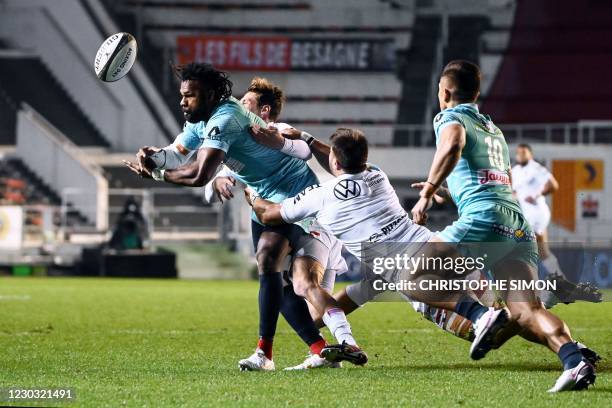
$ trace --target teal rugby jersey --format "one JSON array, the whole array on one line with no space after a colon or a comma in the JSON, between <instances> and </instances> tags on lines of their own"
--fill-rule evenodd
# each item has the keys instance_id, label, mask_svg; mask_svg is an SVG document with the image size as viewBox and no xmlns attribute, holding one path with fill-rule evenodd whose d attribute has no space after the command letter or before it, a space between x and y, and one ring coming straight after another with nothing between
<instances>
[{"instance_id":1,"label":"teal rugby jersey","mask_svg":"<svg viewBox=\"0 0 612 408\"><path fill-rule=\"evenodd\" d=\"M182 132L175 141L190 150L202 148L213 148L223 150L226 154L225 164L231 169L237 180L247 185L253 189L262 197L274 202L279 202L286 198L295 196L307 187L318 183L317 177L304 161L287 155L277 150L258 144L250 135L249 128L253 123L265 127L266 123L256 115L244 108L237 99L230 97L219 104L214 110L209 120L196 123L186 123Z\"/></svg>"},{"instance_id":2,"label":"teal rugby jersey","mask_svg":"<svg viewBox=\"0 0 612 408\"><path fill-rule=\"evenodd\" d=\"M492 121L489 117L480 113L476 104L461 104L455 107L443 110L435 117L433 122L436 139L436 143L439 143L441 131L450 124L457 124L464 127L466 132L466 143L462 151L459 161L447 179L449 190L452 197L458 208L460 215L471 214L475 216L482 211L490 209L496 205L501 205L520 212L520 208L512 194L510 175L510 165L509 150L502 132Z\"/></svg>"}]
</instances>

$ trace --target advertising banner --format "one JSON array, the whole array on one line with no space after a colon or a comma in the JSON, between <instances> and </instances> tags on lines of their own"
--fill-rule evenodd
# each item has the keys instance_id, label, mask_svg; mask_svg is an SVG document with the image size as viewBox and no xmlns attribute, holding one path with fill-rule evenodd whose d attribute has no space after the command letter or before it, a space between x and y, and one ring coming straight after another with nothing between
<instances>
[{"instance_id":1,"label":"advertising banner","mask_svg":"<svg viewBox=\"0 0 612 408\"><path fill-rule=\"evenodd\" d=\"M207 62L219 69L235 71L392 71L395 58L393 39L315 39L279 37L208 36L179 36L177 40L177 59L180 64L191 62Z\"/></svg>"}]
</instances>

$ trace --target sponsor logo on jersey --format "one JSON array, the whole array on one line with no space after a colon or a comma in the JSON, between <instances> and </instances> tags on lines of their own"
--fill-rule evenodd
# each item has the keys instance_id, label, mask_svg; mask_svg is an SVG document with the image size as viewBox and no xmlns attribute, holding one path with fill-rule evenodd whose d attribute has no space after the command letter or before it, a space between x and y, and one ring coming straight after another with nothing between
<instances>
[{"instance_id":1,"label":"sponsor logo on jersey","mask_svg":"<svg viewBox=\"0 0 612 408\"><path fill-rule=\"evenodd\" d=\"M372 177L364 180L369 187L373 187L379 184L384 181L384 177L380 174L377 174Z\"/></svg>"},{"instance_id":2,"label":"sponsor logo on jersey","mask_svg":"<svg viewBox=\"0 0 612 408\"><path fill-rule=\"evenodd\" d=\"M357 182L349 179L345 179L338 182L335 186L333 191L336 198L343 201L349 200L359 196L361 193L361 188Z\"/></svg>"},{"instance_id":3,"label":"sponsor logo on jersey","mask_svg":"<svg viewBox=\"0 0 612 408\"><path fill-rule=\"evenodd\" d=\"M514 240L519 242L524 241L530 242L535 240L535 235L532 231L528 230L520 229L515 229L512 227L502 224L493 224L492 231L497 234Z\"/></svg>"},{"instance_id":4,"label":"sponsor logo on jersey","mask_svg":"<svg viewBox=\"0 0 612 408\"><path fill-rule=\"evenodd\" d=\"M481 185L485 184L489 184L510 185L511 184L509 174L508 176L507 172L497 170L489 169L480 169L477 173L478 180Z\"/></svg>"},{"instance_id":5,"label":"sponsor logo on jersey","mask_svg":"<svg viewBox=\"0 0 612 408\"><path fill-rule=\"evenodd\" d=\"M485 124L486 129L491 133L495 133L497 129L496 128L492 121L488 120Z\"/></svg>"},{"instance_id":6,"label":"sponsor logo on jersey","mask_svg":"<svg viewBox=\"0 0 612 408\"><path fill-rule=\"evenodd\" d=\"M293 202L294 204L301 200L301 198L305 196L308 192L318 188L322 186L320 184L316 184L306 188L299 193L295 196Z\"/></svg>"},{"instance_id":7,"label":"sponsor logo on jersey","mask_svg":"<svg viewBox=\"0 0 612 408\"><path fill-rule=\"evenodd\" d=\"M218 126L214 126L209 132L207 136L208 139L213 140L220 140L220 130Z\"/></svg>"},{"instance_id":8,"label":"sponsor logo on jersey","mask_svg":"<svg viewBox=\"0 0 612 408\"><path fill-rule=\"evenodd\" d=\"M373 234L369 237L368 242L375 242L394 231L401 222L407 218L407 214L403 214L405 215L400 216L381 228L379 232Z\"/></svg>"}]
</instances>

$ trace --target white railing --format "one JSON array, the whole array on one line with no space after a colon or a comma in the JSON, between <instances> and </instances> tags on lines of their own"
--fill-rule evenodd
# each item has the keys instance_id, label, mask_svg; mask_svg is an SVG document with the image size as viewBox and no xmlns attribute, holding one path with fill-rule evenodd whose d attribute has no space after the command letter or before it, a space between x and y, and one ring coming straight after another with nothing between
<instances>
[{"instance_id":1,"label":"white railing","mask_svg":"<svg viewBox=\"0 0 612 408\"><path fill-rule=\"evenodd\" d=\"M187 229L192 232L199 232L210 231L210 228L201 228L195 227L183 228L175 226L161 227L156 225L156 221L161 214L177 214L192 213L204 217L209 216L216 217L219 212L218 206L207 207L196 205L165 205L155 204L155 196L160 194L167 195L185 195L185 189L169 188L162 188L155 188L144 189L136 188L114 188L109 190L109 195L115 197L134 198L139 205L144 218L147 222L149 233L166 232L171 231L180 232ZM108 209L110 219L121 213L124 208L124 204L117 204L115 205L110 205Z\"/></svg>"},{"instance_id":2,"label":"white railing","mask_svg":"<svg viewBox=\"0 0 612 408\"><path fill-rule=\"evenodd\" d=\"M508 141L512 143L530 142L535 143L589 144L602 143L612 143L612 121L582 121L571 123L545 123L523 124L497 124ZM422 125L418 124L397 124L388 126L396 131L402 131L408 139L408 145L417 146L425 146L433 142L433 127L429 124ZM382 146L386 143L378 143Z\"/></svg>"},{"instance_id":3,"label":"white railing","mask_svg":"<svg viewBox=\"0 0 612 408\"><path fill-rule=\"evenodd\" d=\"M98 230L106 230L108 226L108 183L103 174L102 168L84 159L84 155L80 153L79 148L75 145L62 133L28 105L24 103L17 115L17 141L16 154L36 175L57 192L61 192L68 188L76 189L81 193L71 196L72 206L90 220Z\"/></svg>"}]
</instances>

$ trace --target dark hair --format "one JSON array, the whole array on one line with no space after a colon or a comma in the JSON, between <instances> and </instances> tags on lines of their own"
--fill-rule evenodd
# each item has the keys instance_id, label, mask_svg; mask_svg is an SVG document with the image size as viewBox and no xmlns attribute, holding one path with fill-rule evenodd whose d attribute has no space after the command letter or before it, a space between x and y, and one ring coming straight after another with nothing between
<instances>
[{"instance_id":1,"label":"dark hair","mask_svg":"<svg viewBox=\"0 0 612 408\"><path fill-rule=\"evenodd\" d=\"M532 147L529 144L525 143L521 143L516 146L519 148L524 148L528 150L529 152L533 153Z\"/></svg>"},{"instance_id":2,"label":"dark hair","mask_svg":"<svg viewBox=\"0 0 612 408\"><path fill-rule=\"evenodd\" d=\"M331 147L341 168L347 173L355 174L365 170L368 157L368 142L363 132L357 129L345 128L338 128L330 138L331 143Z\"/></svg>"},{"instance_id":3,"label":"dark hair","mask_svg":"<svg viewBox=\"0 0 612 408\"><path fill-rule=\"evenodd\" d=\"M194 62L182 65L174 66L172 67L177 77L182 81L196 80L200 82L203 87L214 92L216 101L229 98L232 94L232 82L230 81L227 73L216 69L212 65L204 63L192 63Z\"/></svg>"},{"instance_id":4,"label":"dark hair","mask_svg":"<svg viewBox=\"0 0 612 408\"><path fill-rule=\"evenodd\" d=\"M441 76L443 77L447 77L452 81L456 88L451 96L453 100L461 102L472 102L476 100L480 91L481 73L479 67L475 64L471 62L463 60L453 60L445 66Z\"/></svg>"},{"instance_id":5,"label":"dark hair","mask_svg":"<svg viewBox=\"0 0 612 408\"><path fill-rule=\"evenodd\" d=\"M254 77L246 91L256 93L258 96L258 102L259 106L268 105L270 106L270 118L275 121L279 116L283 106L284 100L284 95L282 89L277 86L273 83L264 78L258 77Z\"/></svg>"}]
</instances>

